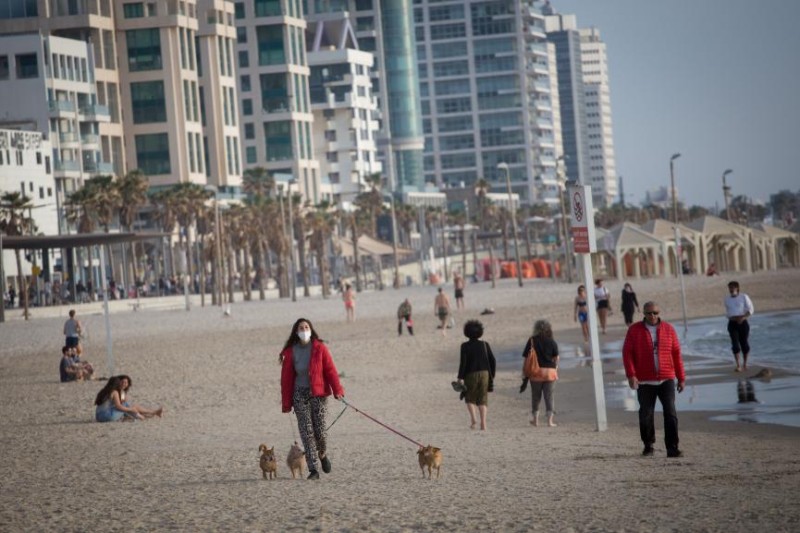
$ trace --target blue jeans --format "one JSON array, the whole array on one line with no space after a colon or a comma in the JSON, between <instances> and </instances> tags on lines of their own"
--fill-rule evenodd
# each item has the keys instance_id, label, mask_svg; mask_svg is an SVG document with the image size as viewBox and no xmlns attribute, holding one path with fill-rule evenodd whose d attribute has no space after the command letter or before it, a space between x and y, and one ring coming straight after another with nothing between
<instances>
[{"instance_id":1,"label":"blue jeans","mask_svg":"<svg viewBox=\"0 0 800 533\"><path fill-rule=\"evenodd\" d=\"M646 446L652 446L655 442L654 410L657 398L661 402L664 420L665 444L668 451L678 449L679 440L678 435L678 421L675 406L675 380L668 380L659 385L647 385L639 384L637 394L640 406L639 413L639 419L641 439Z\"/></svg>"}]
</instances>

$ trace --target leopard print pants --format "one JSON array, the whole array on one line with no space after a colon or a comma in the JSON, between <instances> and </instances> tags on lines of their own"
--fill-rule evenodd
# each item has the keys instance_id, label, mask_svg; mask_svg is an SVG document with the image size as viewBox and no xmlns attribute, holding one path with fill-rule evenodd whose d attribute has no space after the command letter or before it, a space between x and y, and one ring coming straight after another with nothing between
<instances>
[{"instance_id":1,"label":"leopard print pants","mask_svg":"<svg viewBox=\"0 0 800 533\"><path fill-rule=\"evenodd\" d=\"M327 409L327 397L313 397L308 387L295 390L293 397L293 406L297 419L300 436L305 453L309 471L317 471L317 461L320 453L325 454L326 450L327 431L325 422Z\"/></svg>"}]
</instances>

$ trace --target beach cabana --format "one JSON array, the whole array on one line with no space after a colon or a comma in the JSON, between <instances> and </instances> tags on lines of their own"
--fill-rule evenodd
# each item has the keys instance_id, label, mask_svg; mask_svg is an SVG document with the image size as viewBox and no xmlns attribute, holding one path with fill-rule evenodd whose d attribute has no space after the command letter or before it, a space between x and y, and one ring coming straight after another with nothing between
<instances>
[{"instance_id":1,"label":"beach cabana","mask_svg":"<svg viewBox=\"0 0 800 533\"><path fill-rule=\"evenodd\" d=\"M664 270L669 275L677 275L675 258L677 254L674 230L674 223L664 219L655 219L647 222L641 225L641 229L660 239L666 243L666 260L664 264ZM700 255L698 252L699 236L697 231L684 225L679 223L678 226L681 238L681 260L687 260L689 267L695 272L705 272L705 266L702 264Z\"/></svg>"},{"instance_id":2,"label":"beach cabana","mask_svg":"<svg viewBox=\"0 0 800 533\"><path fill-rule=\"evenodd\" d=\"M729 271L740 271L749 273L753 272L752 251L752 230L748 227L733 223L711 215L706 215L689 222L687 226L699 233L698 248L702 266L707 269L710 264L714 263L718 272Z\"/></svg>"},{"instance_id":3,"label":"beach cabana","mask_svg":"<svg viewBox=\"0 0 800 533\"><path fill-rule=\"evenodd\" d=\"M772 249L772 264L777 268L796 268L800 267L800 234L763 223L758 223L754 227L770 236L773 242Z\"/></svg>"},{"instance_id":4,"label":"beach cabana","mask_svg":"<svg viewBox=\"0 0 800 533\"><path fill-rule=\"evenodd\" d=\"M664 275L664 259L667 255L667 242L655 236L630 222L624 222L609 229L602 235L598 234L597 243L598 253L593 256L594 268L598 271L621 280L628 278L655 277Z\"/></svg>"}]
</instances>

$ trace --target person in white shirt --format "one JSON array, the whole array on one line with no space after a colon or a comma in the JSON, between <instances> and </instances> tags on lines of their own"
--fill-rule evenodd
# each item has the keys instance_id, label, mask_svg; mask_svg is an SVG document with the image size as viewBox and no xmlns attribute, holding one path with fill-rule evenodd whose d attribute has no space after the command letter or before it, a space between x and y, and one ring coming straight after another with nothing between
<instances>
[{"instance_id":1,"label":"person in white shirt","mask_svg":"<svg viewBox=\"0 0 800 533\"><path fill-rule=\"evenodd\" d=\"M730 293L724 300L728 322L727 329L731 339L731 348L735 358L736 366L735 371L739 372L747 370L747 361L750 350L750 346L748 341L750 327L749 329L748 317L754 313L754 308L751 300L748 295L740 293L740 284L736 281L732 281L727 285ZM742 356L742 363L740 366L740 352Z\"/></svg>"}]
</instances>

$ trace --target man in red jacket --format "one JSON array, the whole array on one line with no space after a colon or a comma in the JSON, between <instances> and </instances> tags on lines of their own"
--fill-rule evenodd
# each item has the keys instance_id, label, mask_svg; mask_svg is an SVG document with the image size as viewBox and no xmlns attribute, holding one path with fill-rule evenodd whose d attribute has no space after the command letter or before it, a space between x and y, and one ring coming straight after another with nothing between
<instances>
[{"instance_id":1,"label":"man in red jacket","mask_svg":"<svg viewBox=\"0 0 800 533\"><path fill-rule=\"evenodd\" d=\"M652 456L654 452L653 446L655 441L654 412L657 397L663 408L665 439L667 456L671 458L681 457L683 453L679 450L678 421L675 406L675 382L677 378L677 391L682 393L685 383L685 375L678 337L673 327L659 318L660 308L655 302L650 301L644 304L644 321L632 324L627 332L623 347L623 361L630 388L636 390L640 407L639 414L640 434L645 447L641 455Z\"/></svg>"}]
</instances>

